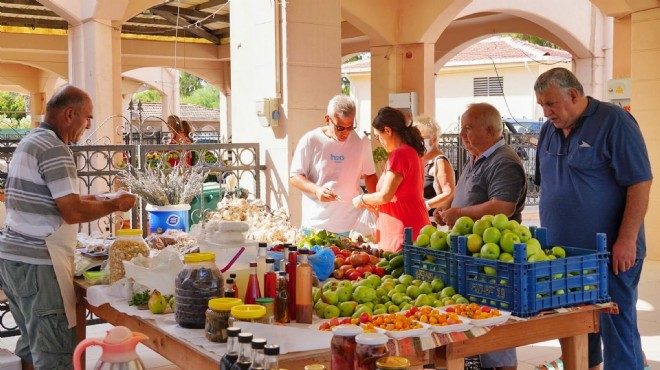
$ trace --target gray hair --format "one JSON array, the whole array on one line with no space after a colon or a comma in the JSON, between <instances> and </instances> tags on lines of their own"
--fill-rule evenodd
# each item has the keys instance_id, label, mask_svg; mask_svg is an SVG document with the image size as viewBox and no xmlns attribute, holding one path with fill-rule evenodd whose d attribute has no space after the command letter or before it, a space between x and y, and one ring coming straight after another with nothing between
<instances>
[{"instance_id":1,"label":"gray hair","mask_svg":"<svg viewBox=\"0 0 660 370\"><path fill-rule=\"evenodd\" d=\"M438 123L431 117L427 115L420 115L413 118L413 126L418 128L423 135L427 131L431 136L440 137L440 129Z\"/></svg>"},{"instance_id":2,"label":"gray hair","mask_svg":"<svg viewBox=\"0 0 660 370\"><path fill-rule=\"evenodd\" d=\"M343 95L335 95L330 101L328 105L327 112L327 116L334 116L335 114L340 117L355 117L356 112L355 102L350 97Z\"/></svg>"},{"instance_id":3,"label":"gray hair","mask_svg":"<svg viewBox=\"0 0 660 370\"><path fill-rule=\"evenodd\" d=\"M584 96L583 86L572 72L565 68L557 67L549 70L540 75L537 79L534 85L534 91L537 93L544 91L553 85L563 90L567 90L574 87L578 92L580 96Z\"/></svg>"},{"instance_id":4,"label":"gray hair","mask_svg":"<svg viewBox=\"0 0 660 370\"><path fill-rule=\"evenodd\" d=\"M469 115L474 119L479 122L485 127L489 126L493 128L495 133L497 137L502 137L503 125L500 113L493 105L486 103L473 103L468 105L468 107L464 115Z\"/></svg>"}]
</instances>

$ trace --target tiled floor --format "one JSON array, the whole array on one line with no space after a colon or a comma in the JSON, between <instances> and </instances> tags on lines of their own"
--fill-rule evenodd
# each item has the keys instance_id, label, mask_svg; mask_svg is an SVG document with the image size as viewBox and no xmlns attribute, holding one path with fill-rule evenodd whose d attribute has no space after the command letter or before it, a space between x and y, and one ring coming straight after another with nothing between
<instances>
[{"instance_id":1,"label":"tiled floor","mask_svg":"<svg viewBox=\"0 0 660 370\"><path fill-rule=\"evenodd\" d=\"M638 309L638 322L642 338L644 350L652 368L660 370L660 298L657 294L657 288L660 284L660 261L646 261L640 283ZM559 342L554 340L518 348L519 370L532 370L536 365L541 364L545 361L551 361L560 355ZM167 370L175 370L179 368L145 346L140 344L138 348L139 355L148 369ZM105 331L110 327L109 324L89 326L87 338L100 338L105 336ZM88 364L87 369L92 370L94 364L100 356L101 351L100 347L89 347L87 351ZM538 225L537 218L532 207L523 216L523 223L527 225ZM0 347L13 350L18 337L0 338Z\"/></svg>"}]
</instances>

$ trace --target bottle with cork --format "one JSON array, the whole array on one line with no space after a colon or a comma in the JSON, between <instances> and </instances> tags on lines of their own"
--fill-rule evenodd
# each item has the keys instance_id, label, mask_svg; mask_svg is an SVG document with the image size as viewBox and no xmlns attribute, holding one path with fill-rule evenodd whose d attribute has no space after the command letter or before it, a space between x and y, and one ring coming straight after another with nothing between
<instances>
[{"instance_id":1,"label":"bottle with cork","mask_svg":"<svg viewBox=\"0 0 660 370\"><path fill-rule=\"evenodd\" d=\"M300 252L301 260L296 269L296 294L295 298L296 314L296 322L311 324L312 320L313 305L312 298L312 268L308 261L309 249L301 248Z\"/></svg>"},{"instance_id":2,"label":"bottle with cork","mask_svg":"<svg viewBox=\"0 0 660 370\"><path fill-rule=\"evenodd\" d=\"M258 245L257 256L256 260L257 264L257 275L259 282L259 286L261 290L262 288L261 296L265 296L265 292L263 290L265 286L264 283L264 275L267 271L267 261L266 263L267 255L267 243L263 242L259 242Z\"/></svg>"},{"instance_id":3,"label":"bottle with cork","mask_svg":"<svg viewBox=\"0 0 660 370\"><path fill-rule=\"evenodd\" d=\"M285 269L288 276L288 286L289 308L289 320L296 320L296 283L297 253L297 246L290 246L289 249L288 261Z\"/></svg>"}]
</instances>

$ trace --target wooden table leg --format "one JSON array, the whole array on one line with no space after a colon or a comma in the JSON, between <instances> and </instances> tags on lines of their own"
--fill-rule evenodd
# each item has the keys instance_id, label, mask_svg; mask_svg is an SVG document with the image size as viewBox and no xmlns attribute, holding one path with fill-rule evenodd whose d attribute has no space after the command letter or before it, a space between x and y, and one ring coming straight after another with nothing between
<instances>
[{"instance_id":1,"label":"wooden table leg","mask_svg":"<svg viewBox=\"0 0 660 370\"><path fill-rule=\"evenodd\" d=\"M86 338L86 310L84 292L82 289L76 289L76 325L75 329L77 338L77 343L79 343ZM84 350L80 358L82 368L86 368L86 358Z\"/></svg>"},{"instance_id":2,"label":"wooden table leg","mask_svg":"<svg viewBox=\"0 0 660 370\"><path fill-rule=\"evenodd\" d=\"M564 369L569 370L579 370L588 369L588 335L586 334L576 335L576 336L559 339L562 351L562 360L564 365Z\"/></svg>"}]
</instances>

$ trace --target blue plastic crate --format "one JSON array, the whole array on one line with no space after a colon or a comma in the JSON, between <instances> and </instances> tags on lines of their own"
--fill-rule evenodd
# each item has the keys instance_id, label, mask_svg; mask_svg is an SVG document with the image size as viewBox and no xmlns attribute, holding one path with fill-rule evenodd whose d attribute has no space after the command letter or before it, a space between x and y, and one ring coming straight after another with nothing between
<instances>
[{"instance_id":1,"label":"blue plastic crate","mask_svg":"<svg viewBox=\"0 0 660 370\"><path fill-rule=\"evenodd\" d=\"M456 267L456 261L454 256L450 251L435 250L428 248L423 248L412 245L412 229L407 227L404 231L403 253L404 257L404 273L412 276L416 279L430 282L435 278L439 278L443 281L445 285L457 288Z\"/></svg>"},{"instance_id":2,"label":"blue plastic crate","mask_svg":"<svg viewBox=\"0 0 660 370\"><path fill-rule=\"evenodd\" d=\"M470 301L510 311L515 315L521 317L533 316L544 310L548 310L580 304L610 302L607 285L608 254L605 234L597 234L597 250L571 247L563 247L566 252L566 258L530 263L526 262L526 244L515 244L514 249L514 262L509 262L473 257L467 254L466 237L451 237L450 242L457 261L458 291ZM547 247L547 228L531 228L532 233L544 249ZM486 273L484 267L492 267L496 272Z\"/></svg>"}]
</instances>

